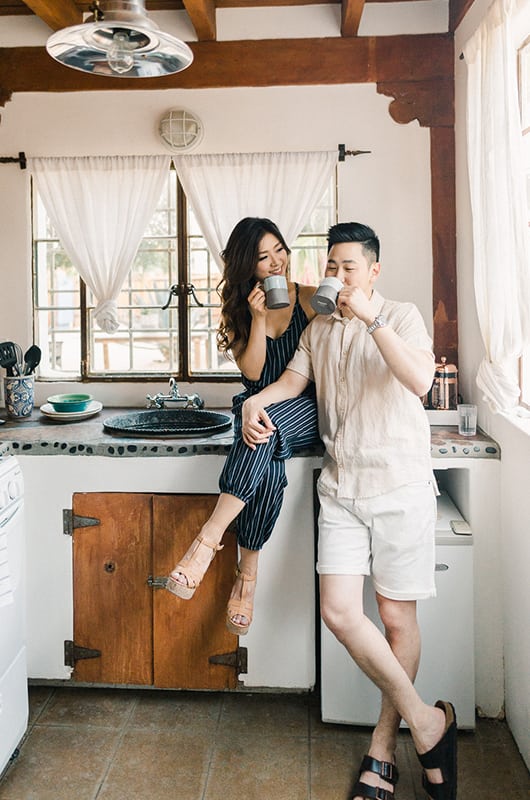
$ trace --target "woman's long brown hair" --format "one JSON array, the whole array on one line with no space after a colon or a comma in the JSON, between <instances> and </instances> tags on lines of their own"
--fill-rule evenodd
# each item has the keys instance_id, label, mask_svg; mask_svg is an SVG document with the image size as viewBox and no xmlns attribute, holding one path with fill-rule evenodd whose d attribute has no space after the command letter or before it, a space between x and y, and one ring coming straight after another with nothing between
<instances>
[{"instance_id":1,"label":"woman's long brown hair","mask_svg":"<svg viewBox=\"0 0 530 800\"><path fill-rule=\"evenodd\" d=\"M290 250L277 226L269 218L246 217L239 221L231 233L225 249L221 254L224 264L223 276L217 287L222 303L221 318L217 336L217 346L220 351L240 353L246 347L250 333L251 317L247 301L248 295L256 282L255 273L259 255L260 243L265 234L270 233L277 238L289 255Z\"/></svg>"}]
</instances>

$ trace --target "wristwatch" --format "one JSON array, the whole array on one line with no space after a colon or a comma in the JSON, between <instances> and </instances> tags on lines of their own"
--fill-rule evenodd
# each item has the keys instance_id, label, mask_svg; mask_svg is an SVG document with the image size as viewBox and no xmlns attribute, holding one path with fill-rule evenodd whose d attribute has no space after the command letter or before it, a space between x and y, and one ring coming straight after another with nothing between
<instances>
[{"instance_id":1,"label":"wristwatch","mask_svg":"<svg viewBox=\"0 0 530 800\"><path fill-rule=\"evenodd\" d=\"M376 329L387 326L388 324L387 320L382 314L378 314L375 318L371 325L367 326L367 333L372 334Z\"/></svg>"}]
</instances>

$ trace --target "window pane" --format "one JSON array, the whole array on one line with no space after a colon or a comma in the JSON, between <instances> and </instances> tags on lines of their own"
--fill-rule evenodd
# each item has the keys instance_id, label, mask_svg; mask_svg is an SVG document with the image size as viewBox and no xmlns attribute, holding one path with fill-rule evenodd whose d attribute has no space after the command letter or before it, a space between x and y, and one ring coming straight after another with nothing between
<instances>
[{"instance_id":1,"label":"window pane","mask_svg":"<svg viewBox=\"0 0 530 800\"><path fill-rule=\"evenodd\" d=\"M119 330L115 333L107 334L99 329L90 314L89 358L91 374L146 374L179 373L178 300L171 295L170 309L162 310L170 297L170 289L178 280L176 222L176 175L171 173L157 208L149 224L132 267L118 297ZM88 291L87 306L93 311L95 299Z\"/></svg>"},{"instance_id":2,"label":"window pane","mask_svg":"<svg viewBox=\"0 0 530 800\"><path fill-rule=\"evenodd\" d=\"M216 289L222 277L221 273L200 231L192 209L188 206L188 257L190 282L194 288L195 295L188 295L189 344L188 355L191 374L202 374L210 372L237 372L233 362L227 364L226 359L220 357L216 344L216 332L218 327L220 310L220 299ZM201 302L202 307L196 305Z\"/></svg>"},{"instance_id":3,"label":"window pane","mask_svg":"<svg viewBox=\"0 0 530 800\"><path fill-rule=\"evenodd\" d=\"M327 233L330 227L335 221L334 182L331 182L319 203L315 208L292 249L291 260L291 273L292 279L298 282L313 285L318 284L323 276L325 268L327 252Z\"/></svg>"}]
</instances>

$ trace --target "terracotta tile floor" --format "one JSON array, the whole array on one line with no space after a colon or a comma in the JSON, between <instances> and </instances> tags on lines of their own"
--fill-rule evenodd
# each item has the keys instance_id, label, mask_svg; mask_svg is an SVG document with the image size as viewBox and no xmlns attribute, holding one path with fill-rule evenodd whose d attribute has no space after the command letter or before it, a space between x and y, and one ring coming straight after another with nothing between
<instances>
[{"instance_id":1,"label":"terracotta tile floor","mask_svg":"<svg viewBox=\"0 0 530 800\"><path fill-rule=\"evenodd\" d=\"M370 729L321 723L317 695L166 692L106 689L32 687L30 691L30 726L18 758L8 767L0 781L0 800L196 800L346 800L352 774L368 745ZM505 723L479 719L476 731L459 733L459 800L529 800L530 777ZM401 731L397 754L401 776L396 796L398 800L424 800L421 784L421 773L408 732Z\"/></svg>"}]
</instances>

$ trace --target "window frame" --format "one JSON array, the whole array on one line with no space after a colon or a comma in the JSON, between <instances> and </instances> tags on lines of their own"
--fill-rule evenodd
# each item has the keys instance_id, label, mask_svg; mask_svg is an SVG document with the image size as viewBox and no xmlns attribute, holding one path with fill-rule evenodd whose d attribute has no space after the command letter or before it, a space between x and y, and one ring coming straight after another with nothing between
<instances>
[{"instance_id":1,"label":"window frame","mask_svg":"<svg viewBox=\"0 0 530 800\"><path fill-rule=\"evenodd\" d=\"M188 216L188 200L172 165L170 173L174 175L176 182L176 231L174 235L175 247L175 270L169 278L168 295L174 306L173 296L177 297L175 312L177 320L178 340L178 368L144 372L97 372L90 368L91 343L93 335L90 318L89 290L79 273L74 291L79 295L79 304L64 308L79 311L79 327L72 332L79 336L79 348L80 352L79 371L53 375L38 375L41 383L72 383L109 384L113 383L144 384L159 383L171 374L180 382L195 384L232 384L241 382L241 375L234 361L233 369L203 372L191 372L191 350L194 329L191 324L190 309L194 307L186 300L190 292L185 290L192 284L193 279ZM31 180L32 258L32 314L35 341L39 340L39 316L41 312L56 313L64 309L54 305L39 303L39 274L37 252L40 245L48 240L44 237L36 236L35 186ZM336 170L329 187L331 191L331 214L335 223L337 214L337 175ZM327 236L327 231L301 231L297 239ZM169 295L170 288L178 290ZM51 328L48 323L48 342ZM210 285L209 293L216 289Z\"/></svg>"}]
</instances>

